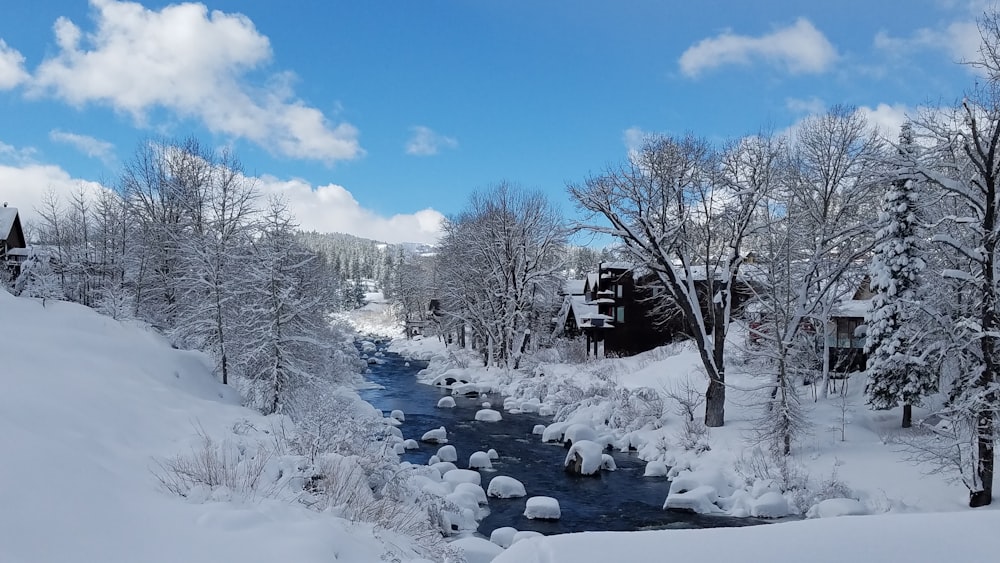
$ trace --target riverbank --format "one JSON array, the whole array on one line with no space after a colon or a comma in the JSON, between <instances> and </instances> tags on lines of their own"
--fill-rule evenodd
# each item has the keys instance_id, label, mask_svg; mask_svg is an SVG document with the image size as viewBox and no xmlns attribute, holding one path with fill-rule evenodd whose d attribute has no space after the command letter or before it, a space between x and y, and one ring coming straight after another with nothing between
<instances>
[{"instance_id":1,"label":"riverbank","mask_svg":"<svg viewBox=\"0 0 1000 563\"><path fill-rule=\"evenodd\" d=\"M676 474L692 477L695 485L710 484L757 497L777 489L787 502L789 512L803 515L824 498L847 497L857 501L850 511L869 514L967 511L965 487L930 467L908 461L909 454L892 441L900 432L898 411L869 411L862 398L863 382L857 375L845 381L847 390L813 402L811 387L801 388L802 404L812 425L793 446L793 453L784 467L775 468L771 459L754 446L753 434L760 412L752 389L760 387L752 365L735 356L729 362L726 427L705 429L690 425L677 399L685 397L687 388L699 393L705 388L697 353L690 344L679 343L630 358L608 359L577 364L529 363L529 369L507 372L497 369L486 370L470 352L448 347L434 339L394 340L390 348L406 356L423 358L431 362L420 378L429 383L444 376L471 382L479 388L512 397L506 409L551 412L559 420L609 427L622 445L632 445L646 461L661 461ZM741 493L733 502L694 503L694 507L738 516L751 514L753 507ZM702 406L693 408L695 420L703 416ZM915 408L915 419L923 414Z\"/></svg>"}]
</instances>

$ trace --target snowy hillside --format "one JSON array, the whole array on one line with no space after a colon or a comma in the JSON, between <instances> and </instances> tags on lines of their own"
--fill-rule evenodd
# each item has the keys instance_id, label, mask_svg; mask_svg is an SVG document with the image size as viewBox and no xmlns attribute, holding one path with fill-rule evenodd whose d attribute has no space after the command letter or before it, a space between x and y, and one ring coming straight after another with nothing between
<instances>
[{"instance_id":1,"label":"snowy hillside","mask_svg":"<svg viewBox=\"0 0 1000 563\"><path fill-rule=\"evenodd\" d=\"M263 467L261 479L276 489L282 485L281 457L259 457L282 419L260 415L241 406L235 391L216 382L205 355L173 349L159 337L136 327L126 326L76 304L18 298L0 290L0 317L5 325L6 344L0 371L0 453L0 562L17 563L82 561L103 562L170 562L379 561L386 548L369 529L280 498L250 498L221 486L182 498L164 491L156 475L165 475L160 465L204 448L200 433L218 443L232 443L248 457L239 461L242 472L259 460Z\"/></svg>"}]
</instances>

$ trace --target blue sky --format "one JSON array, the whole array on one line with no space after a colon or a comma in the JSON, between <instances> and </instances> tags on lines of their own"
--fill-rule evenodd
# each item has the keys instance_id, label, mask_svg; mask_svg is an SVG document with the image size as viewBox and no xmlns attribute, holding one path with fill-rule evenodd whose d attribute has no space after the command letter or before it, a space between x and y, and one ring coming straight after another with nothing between
<instances>
[{"instance_id":1,"label":"blue sky","mask_svg":"<svg viewBox=\"0 0 1000 563\"><path fill-rule=\"evenodd\" d=\"M718 141L768 128L781 132L810 113L839 102L862 107L891 134L907 113L927 104L952 103L974 84L975 74L955 61L975 57L978 40L974 19L991 5L981 0L843 0L836 2L706 0L698 2L557 0L348 2L338 1L210 0L206 3L5 0L0 6L0 197L25 210L28 220L45 190L95 189L97 182L113 183L139 143L152 137L197 137L210 146L232 146L266 193L284 192L303 228L352 233L393 242L433 240L440 217L460 211L471 192L505 179L547 192L568 213L574 212L564 186L625 157L628 146L645 132L697 133Z\"/></svg>"}]
</instances>

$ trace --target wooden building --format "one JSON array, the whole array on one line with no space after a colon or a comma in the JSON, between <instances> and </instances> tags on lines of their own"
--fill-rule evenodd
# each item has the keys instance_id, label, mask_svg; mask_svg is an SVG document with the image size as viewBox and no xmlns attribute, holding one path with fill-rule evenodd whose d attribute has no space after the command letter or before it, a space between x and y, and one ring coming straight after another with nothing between
<instances>
[{"instance_id":1,"label":"wooden building","mask_svg":"<svg viewBox=\"0 0 1000 563\"><path fill-rule=\"evenodd\" d=\"M26 241L17 208L8 207L6 201L0 209L0 263L11 277L16 277L20 272L21 264L28 256Z\"/></svg>"}]
</instances>

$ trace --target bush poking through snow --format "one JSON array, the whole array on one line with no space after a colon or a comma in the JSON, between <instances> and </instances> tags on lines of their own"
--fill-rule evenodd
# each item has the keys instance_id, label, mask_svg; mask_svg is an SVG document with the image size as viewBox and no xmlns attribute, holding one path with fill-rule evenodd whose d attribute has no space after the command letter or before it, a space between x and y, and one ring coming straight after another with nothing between
<instances>
[{"instance_id":1,"label":"bush poking through snow","mask_svg":"<svg viewBox=\"0 0 1000 563\"><path fill-rule=\"evenodd\" d=\"M193 448L189 454L154 460L156 467L152 472L165 490L183 497L188 497L192 490L206 488L210 491L223 487L247 500L252 500L273 495L277 487L263 476L273 456L273 450L262 442L251 448L234 444L227 440L218 444L201 429L197 429L201 445Z\"/></svg>"}]
</instances>

